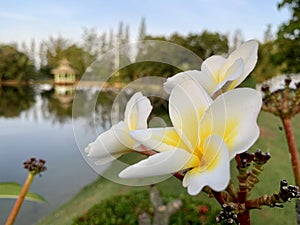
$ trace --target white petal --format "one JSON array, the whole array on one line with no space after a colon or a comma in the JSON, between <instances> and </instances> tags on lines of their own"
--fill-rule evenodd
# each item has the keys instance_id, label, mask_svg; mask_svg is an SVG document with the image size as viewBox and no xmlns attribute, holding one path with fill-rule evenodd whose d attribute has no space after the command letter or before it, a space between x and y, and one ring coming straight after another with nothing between
<instances>
[{"instance_id":1,"label":"white petal","mask_svg":"<svg viewBox=\"0 0 300 225\"><path fill-rule=\"evenodd\" d=\"M126 140L126 130L125 132L126 127L123 121L113 126L108 130L105 132L99 135L95 141L91 143L85 148L85 152L87 153L87 157L94 161L96 165L102 165L112 161L124 154L130 151L126 146L127 145L134 141L132 140ZM127 138L131 139L128 134L127 133ZM124 141L124 135L125 137L125 144Z\"/></svg>"},{"instance_id":2,"label":"white petal","mask_svg":"<svg viewBox=\"0 0 300 225\"><path fill-rule=\"evenodd\" d=\"M195 79L203 88L209 95L215 90L218 85L218 83L214 76L205 68L204 67L203 71L200 71L199 75L195 77Z\"/></svg>"},{"instance_id":3,"label":"white petal","mask_svg":"<svg viewBox=\"0 0 300 225\"><path fill-rule=\"evenodd\" d=\"M232 81L236 79L241 76L244 70L244 63L242 59L241 58L237 58L233 63L228 69L222 71L222 73L220 75L222 81L227 80Z\"/></svg>"},{"instance_id":4,"label":"white petal","mask_svg":"<svg viewBox=\"0 0 300 225\"><path fill-rule=\"evenodd\" d=\"M218 55L215 55L208 58L203 62L201 66L201 70L205 70L209 71L209 72L214 78L217 82L219 80L218 76L221 68L223 67L226 61L227 60L223 57Z\"/></svg>"},{"instance_id":5,"label":"white petal","mask_svg":"<svg viewBox=\"0 0 300 225\"><path fill-rule=\"evenodd\" d=\"M234 61L239 58L242 58L244 62L245 66L244 67L244 71L242 75L236 81L235 86L239 85L249 74L254 68L257 62L258 42L254 40L249 40L241 45L241 46L231 53L227 60L230 63Z\"/></svg>"},{"instance_id":6,"label":"white petal","mask_svg":"<svg viewBox=\"0 0 300 225\"><path fill-rule=\"evenodd\" d=\"M227 92L219 96L212 104L206 112L201 123L201 140L205 139L209 136L213 134L219 135L225 142L229 151L230 159L234 158L236 154L241 153L245 151L254 144L259 135L259 129L256 120L262 104L260 93L253 89L247 88L239 88Z\"/></svg>"},{"instance_id":7,"label":"white petal","mask_svg":"<svg viewBox=\"0 0 300 225\"><path fill-rule=\"evenodd\" d=\"M174 173L183 169L194 167L195 165L199 164L199 159L195 156L184 150L180 149L174 149L166 152L158 153L149 157L148 158L128 167L122 171L119 175L119 177L124 178L142 178L156 176L165 175Z\"/></svg>"},{"instance_id":8,"label":"white petal","mask_svg":"<svg viewBox=\"0 0 300 225\"><path fill-rule=\"evenodd\" d=\"M130 134L136 141L150 149L153 149L160 152L167 151L175 148L179 148L184 149L188 151L190 151L190 150L186 144L182 142L181 138L179 136L174 128L169 127L167 128L154 128L142 130L137 130L130 132Z\"/></svg>"},{"instance_id":9,"label":"white petal","mask_svg":"<svg viewBox=\"0 0 300 225\"><path fill-rule=\"evenodd\" d=\"M168 78L166 82L164 84L164 88L166 92L170 94L173 88L178 85L187 80L194 79L201 75L201 71L193 70L189 70L187 71L181 72L173 76Z\"/></svg>"},{"instance_id":10,"label":"white petal","mask_svg":"<svg viewBox=\"0 0 300 225\"><path fill-rule=\"evenodd\" d=\"M223 57L218 55L215 55L208 58L203 62L201 66L201 70L205 73L200 77L199 76L198 81L203 87L208 94L212 96L215 91L216 93L216 87L217 89L219 82L220 84L220 75L221 69L224 65L226 61L227 60Z\"/></svg>"},{"instance_id":11,"label":"white petal","mask_svg":"<svg viewBox=\"0 0 300 225\"><path fill-rule=\"evenodd\" d=\"M141 92L136 92L131 98L128 102L126 106L125 112L125 116L124 120L130 130L140 129L144 129L147 128L147 122L148 116L149 116L152 109L152 107L149 99L141 94Z\"/></svg>"},{"instance_id":12,"label":"white petal","mask_svg":"<svg viewBox=\"0 0 300 225\"><path fill-rule=\"evenodd\" d=\"M243 73L244 69L244 64L242 59L240 58L238 59L236 59L231 66L228 67L230 68L224 68L220 73L220 82L211 94L211 96L215 96L215 93L219 91L220 90L223 92L225 92L233 88L232 85L233 81L235 85L236 81L235 80L239 78Z\"/></svg>"},{"instance_id":13,"label":"white petal","mask_svg":"<svg viewBox=\"0 0 300 225\"><path fill-rule=\"evenodd\" d=\"M208 186L217 191L223 191L228 185L230 178L230 163L228 152L226 145L220 137L214 135L207 138L204 144L204 154L201 163L200 167L188 171L184 178L183 182L183 186L188 188L188 193L191 195L196 195L202 190L204 186Z\"/></svg>"},{"instance_id":14,"label":"white petal","mask_svg":"<svg viewBox=\"0 0 300 225\"><path fill-rule=\"evenodd\" d=\"M199 84L192 80L187 80L182 83L174 87L171 93L169 100L169 110L170 118L174 127L183 140L186 144L190 143L193 150L199 141L199 123L205 111L208 107L211 104L212 100Z\"/></svg>"}]
</instances>

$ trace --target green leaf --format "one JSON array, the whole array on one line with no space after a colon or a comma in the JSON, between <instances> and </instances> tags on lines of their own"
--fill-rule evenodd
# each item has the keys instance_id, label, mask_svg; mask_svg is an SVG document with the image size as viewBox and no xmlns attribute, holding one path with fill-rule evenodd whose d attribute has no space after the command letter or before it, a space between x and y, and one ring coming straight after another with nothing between
<instances>
[{"instance_id":1,"label":"green leaf","mask_svg":"<svg viewBox=\"0 0 300 225\"><path fill-rule=\"evenodd\" d=\"M1 182L0 185L0 198L9 198L16 199L18 198L21 191L22 187L20 184L13 182ZM45 203L46 201L43 197L39 195L32 192L28 192L25 198L25 200L34 201L42 203Z\"/></svg>"}]
</instances>

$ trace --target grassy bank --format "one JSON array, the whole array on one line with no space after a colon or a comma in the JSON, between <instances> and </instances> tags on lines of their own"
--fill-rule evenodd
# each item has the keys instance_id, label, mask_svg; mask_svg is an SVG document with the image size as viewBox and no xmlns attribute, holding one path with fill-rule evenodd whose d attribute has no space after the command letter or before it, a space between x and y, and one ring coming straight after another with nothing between
<instances>
[{"instance_id":1,"label":"grassy bank","mask_svg":"<svg viewBox=\"0 0 300 225\"><path fill-rule=\"evenodd\" d=\"M281 123L279 119L268 113L261 112L259 119L259 123L261 128L261 136L255 145L252 150L259 148L263 151L269 151L272 157L269 163L265 166L265 170L260 177L261 182L256 185L251 197L255 197L265 194L271 194L279 189L279 183L281 179L287 179L291 185L293 181L292 169L285 139L284 132L280 129ZM65 204L57 210L40 221L37 225L67 225L71 223L73 218L87 211L90 207L104 199L114 195L123 194L133 190L139 190L148 188L146 187L132 187L116 184L103 178L99 178L98 180L83 189L70 201ZM277 208L258 210L252 210L251 214L252 224L295 225L294 201L285 205L283 209ZM180 182L174 178L160 183L157 187L163 192L171 192L175 194L186 193L186 189L182 188ZM292 120L298 146L300 146L300 135L300 115ZM216 203L214 199L209 199L203 194L197 197L202 198L204 203L208 203L215 207L219 207ZM234 179L235 167L235 163L232 161L232 173Z\"/></svg>"}]
</instances>

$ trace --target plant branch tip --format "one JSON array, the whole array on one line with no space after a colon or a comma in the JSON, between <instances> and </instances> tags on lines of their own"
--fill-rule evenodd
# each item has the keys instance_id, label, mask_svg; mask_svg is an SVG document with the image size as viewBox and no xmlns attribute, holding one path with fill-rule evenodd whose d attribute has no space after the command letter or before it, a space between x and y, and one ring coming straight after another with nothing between
<instances>
[{"instance_id":1,"label":"plant branch tip","mask_svg":"<svg viewBox=\"0 0 300 225\"><path fill-rule=\"evenodd\" d=\"M33 157L23 163L25 169L27 169L31 174L35 175L40 174L48 169L47 168L45 165L46 161L42 159L37 159Z\"/></svg>"}]
</instances>

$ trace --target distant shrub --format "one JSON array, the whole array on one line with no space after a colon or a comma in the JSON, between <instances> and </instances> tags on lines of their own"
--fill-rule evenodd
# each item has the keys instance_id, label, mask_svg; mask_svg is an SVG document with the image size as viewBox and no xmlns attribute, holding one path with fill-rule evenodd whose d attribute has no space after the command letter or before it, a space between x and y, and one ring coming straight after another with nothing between
<instances>
[{"instance_id":1,"label":"distant shrub","mask_svg":"<svg viewBox=\"0 0 300 225\"><path fill-rule=\"evenodd\" d=\"M73 220L73 225L138 225L138 215L142 212L147 212L152 218L154 211L149 199L149 191L140 191L138 192L133 192L125 195L115 196L105 200L100 203L95 205L82 215ZM183 202L183 206L176 214L171 217L170 225L194 225L215 224L215 216L217 212L211 209L211 206L203 204L199 198L186 195L175 196L167 195L163 195L163 199L167 202L174 200L176 198L180 198Z\"/></svg>"}]
</instances>

